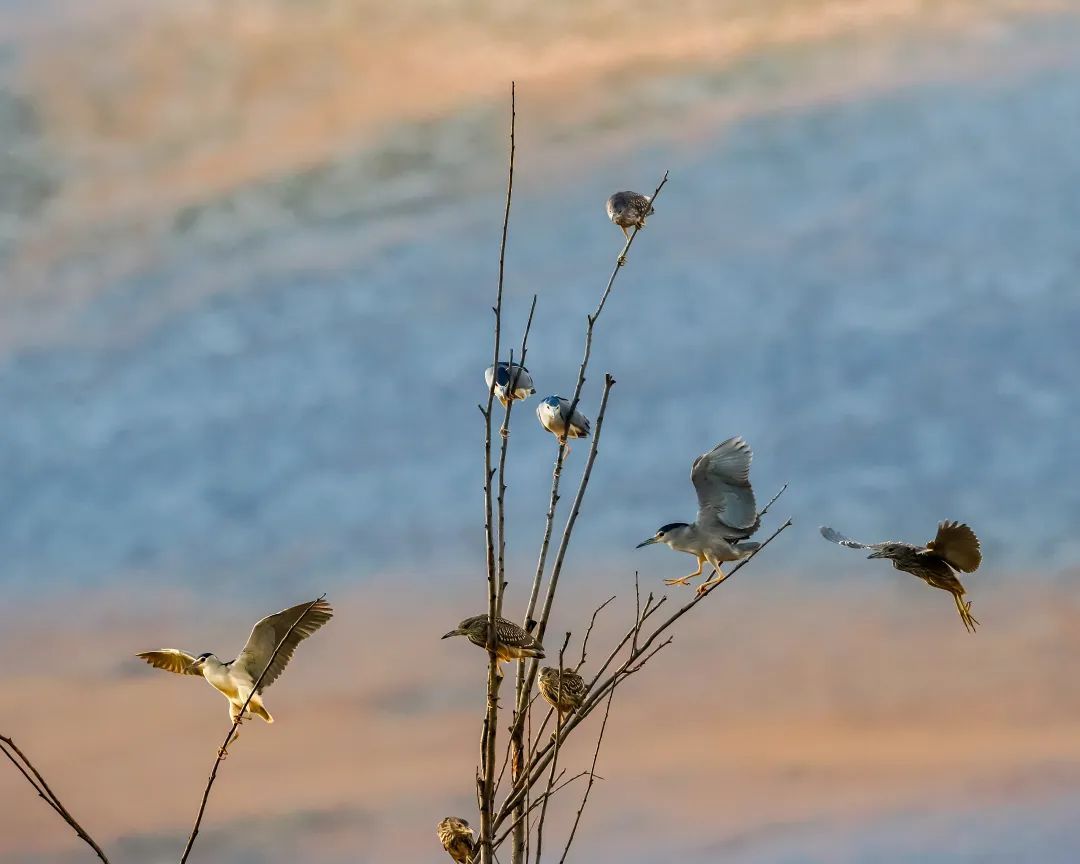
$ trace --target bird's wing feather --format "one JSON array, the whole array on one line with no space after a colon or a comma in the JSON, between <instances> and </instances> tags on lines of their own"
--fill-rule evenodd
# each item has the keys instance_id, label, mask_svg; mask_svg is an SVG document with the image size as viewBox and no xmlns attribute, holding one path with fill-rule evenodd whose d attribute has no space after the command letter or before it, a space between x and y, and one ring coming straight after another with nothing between
<instances>
[{"instance_id":1,"label":"bird's wing feather","mask_svg":"<svg viewBox=\"0 0 1080 864\"><path fill-rule=\"evenodd\" d=\"M715 519L730 527L739 529L752 527L757 519L756 502L749 480L749 471L752 458L752 450L740 436L725 441L694 461L692 468L691 478L697 492L699 507L698 522L707 524L710 520Z\"/></svg>"},{"instance_id":2,"label":"bird's wing feather","mask_svg":"<svg viewBox=\"0 0 1080 864\"><path fill-rule=\"evenodd\" d=\"M927 544L927 550L935 553L956 569L966 573L974 572L980 565L982 557L978 538L967 524L950 521L943 521L939 524L936 537Z\"/></svg>"},{"instance_id":3,"label":"bird's wing feather","mask_svg":"<svg viewBox=\"0 0 1080 864\"><path fill-rule=\"evenodd\" d=\"M190 669L190 665L195 661L196 657L181 650L172 648L138 653L136 656L156 668L178 674L201 675L201 672Z\"/></svg>"},{"instance_id":4,"label":"bird's wing feather","mask_svg":"<svg viewBox=\"0 0 1080 864\"><path fill-rule=\"evenodd\" d=\"M268 687L279 677L291 658L297 645L329 621L333 613L332 607L324 599L313 603L303 603L264 618L255 625L242 652L238 655L233 665L247 673L253 681L258 679L277 646L286 635L295 622L299 621L274 658L262 680L259 692Z\"/></svg>"},{"instance_id":5,"label":"bird's wing feather","mask_svg":"<svg viewBox=\"0 0 1080 864\"><path fill-rule=\"evenodd\" d=\"M822 526L819 531L825 539L842 546L855 549L878 549L882 544L867 544L853 540L826 526Z\"/></svg>"}]
</instances>

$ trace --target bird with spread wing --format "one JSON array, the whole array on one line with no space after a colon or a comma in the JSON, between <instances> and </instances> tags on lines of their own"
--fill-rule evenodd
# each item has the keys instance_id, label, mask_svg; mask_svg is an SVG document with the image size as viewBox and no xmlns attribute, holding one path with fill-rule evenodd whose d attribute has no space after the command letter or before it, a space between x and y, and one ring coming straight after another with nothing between
<instances>
[{"instance_id":1,"label":"bird with spread wing","mask_svg":"<svg viewBox=\"0 0 1080 864\"><path fill-rule=\"evenodd\" d=\"M662 525L652 537L639 544L637 548L658 543L664 544L675 550L694 555L698 562L698 570L681 578L664 580L666 585L689 584L690 580L701 575L706 561L716 569L716 576L699 586L698 591L702 593L725 578L721 568L722 564L747 557L761 545L755 542L743 542L758 530L761 523L749 477L749 471L753 455L750 447L740 436L726 440L695 460L692 467L691 478L696 490L699 507L696 521L692 523L675 522Z\"/></svg>"},{"instance_id":2,"label":"bird with spread wing","mask_svg":"<svg viewBox=\"0 0 1080 864\"><path fill-rule=\"evenodd\" d=\"M823 538L848 548L872 550L867 559L890 559L895 568L916 576L931 586L949 592L953 597L959 614L968 632L974 633L979 623L971 614L971 603L963 599L966 592L955 572L971 573L979 568L982 558L979 539L968 525L954 521L942 521L938 526L935 538L923 546L894 541L871 544L867 544L852 540L827 527L820 527Z\"/></svg>"},{"instance_id":3,"label":"bird with spread wing","mask_svg":"<svg viewBox=\"0 0 1080 864\"><path fill-rule=\"evenodd\" d=\"M294 606L262 619L254 626L243 649L234 660L223 662L211 652L195 655L173 648L144 652L135 655L154 667L178 674L201 676L229 700L230 720L235 723L246 700L251 696L243 720L252 715L258 716L268 723L273 723L273 718L263 705L261 695L281 674L290 660L298 644L322 627L333 616L333 609L325 600L319 599ZM251 694L261 675L258 691Z\"/></svg>"}]
</instances>

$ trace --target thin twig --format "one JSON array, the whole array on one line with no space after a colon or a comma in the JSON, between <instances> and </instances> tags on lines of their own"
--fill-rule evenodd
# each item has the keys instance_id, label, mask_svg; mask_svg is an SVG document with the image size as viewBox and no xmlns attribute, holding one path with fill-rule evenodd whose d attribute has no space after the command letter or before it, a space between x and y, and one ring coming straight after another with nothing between
<instances>
[{"instance_id":1,"label":"thin twig","mask_svg":"<svg viewBox=\"0 0 1080 864\"><path fill-rule=\"evenodd\" d=\"M512 196L515 150L516 104L516 85L512 81L508 179L500 246L497 295L496 304L493 308L495 319L492 384L489 390L485 415L484 481L486 557L488 592L488 627L486 643L488 659L487 693L481 743L481 758L482 776L480 792L480 843L482 864L493 864L493 812L498 703L498 692L501 681L496 652L496 620L499 608L500 583L496 567L493 530L492 481L492 409L501 349L501 333L506 247Z\"/></svg>"},{"instance_id":2,"label":"thin twig","mask_svg":"<svg viewBox=\"0 0 1080 864\"><path fill-rule=\"evenodd\" d=\"M311 608L325 598L325 593L307 605L286 632L275 648L244 702L219 750L206 784L194 824L182 854L179 864L185 864L190 854L199 831L211 790L216 780L219 767L239 725L243 720L251 699L258 693L262 682L279 652L300 622Z\"/></svg>"},{"instance_id":3,"label":"thin twig","mask_svg":"<svg viewBox=\"0 0 1080 864\"><path fill-rule=\"evenodd\" d=\"M505 495L506 489L505 470L509 441L511 412L515 401L514 396L527 355L528 340L537 303L537 295L534 293L527 321L522 338L520 355L516 365L511 351L508 369L508 393L511 397L506 403L503 420L500 430L501 441L498 465L498 479L497 517L498 529L497 596L497 617L502 615L503 598L506 586L505 573ZM498 365L496 364L493 376L493 384L497 383Z\"/></svg>"},{"instance_id":4,"label":"thin twig","mask_svg":"<svg viewBox=\"0 0 1080 864\"><path fill-rule=\"evenodd\" d=\"M581 654L580 660L574 670L577 673L584 664L587 656L587 648L590 636L598 616L599 612L616 599L616 595L612 595L611 597L596 608L593 612L582 643Z\"/></svg>"},{"instance_id":5,"label":"thin twig","mask_svg":"<svg viewBox=\"0 0 1080 864\"><path fill-rule=\"evenodd\" d=\"M558 864L564 864L571 845L575 837L578 826L596 778L595 771L599 753L610 713L611 705L615 691L614 687L609 693L605 712L597 740L589 772L589 780L579 808L576 814L571 831Z\"/></svg>"},{"instance_id":6,"label":"thin twig","mask_svg":"<svg viewBox=\"0 0 1080 864\"><path fill-rule=\"evenodd\" d=\"M89 846L104 864L109 864L109 860L101 848L73 817L53 791L40 773L10 737L0 735L0 748L4 754L16 767L39 796L71 827L79 838Z\"/></svg>"},{"instance_id":7,"label":"thin twig","mask_svg":"<svg viewBox=\"0 0 1080 864\"><path fill-rule=\"evenodd\" d=\"M543 802L536 829L535 863L540 864L541 859L543 832L547 811L547 804L552 792L555 781L555 773L561 741L562 722L563 716L561 711L556 711L556 727L554 741L554 751ZM561 671L563 667L565 652L572 634L567 632L558 655L558 667L560 671L559 679L561 683ZM556 704L561 696L561 686L556 695Z\"/></svg>"}]
</instances>

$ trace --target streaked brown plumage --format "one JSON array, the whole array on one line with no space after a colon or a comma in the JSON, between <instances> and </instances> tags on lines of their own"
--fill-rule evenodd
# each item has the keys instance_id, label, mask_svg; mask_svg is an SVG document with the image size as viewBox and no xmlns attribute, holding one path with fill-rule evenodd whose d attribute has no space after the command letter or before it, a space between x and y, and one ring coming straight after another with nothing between
<instances>
[{"instance_id":1,"label":"streaked brown plumage","mask_svg":"<svg viewBox=\"0 0 1080 864\"><path fill-rule=\"evenodd\" d=\"M502 618L496 618L496 655L501 662L525 658L545 658L543 646L529 633L517 624ZM453 630L440 637L445 639L464 634L473 644L485 649L487 645L487 636L488 616L484 614L465 619Z\"/></svg>"},{"instance_id":2,"label":"streaked brown plumage","mask_svg":"<svg viewBox=\"0 0 1080 864\"><path fill-rule=\"evenodd\" d=\"M982 556L978 539L968 525L952 521L944 521L939 524L935 538L922 547L900 542L887 542L875 544L864 544L847 538L830 528L822 527L821 532L825 539L846 547L873 550L868 558L883 558L892 560L894 568L913 574L934 587L947 591L952 594L959 614L968 632L974 632L979 623L970 613L971 602L963 600L966 590L953 571L972 573L980 566Z\"/></svg>"},{"instance_id":3,"label":"streaked brown plumage","mask_svg":"<svg viewBox=\"0 0 1080 864\"><path fill-rule=\"evenodd\" d=\"M561 674L555 667L542 667L537 682L541 696L560 713L559 724L563 724L568 716L580 707L585 697L587 689L583 677L568 668L564 668Z\"/></svg>"},{"instance_id":4,"label":"streaked brown plumage","mask_svg":"<svg viewBox=\"0 0 1080 864\"><path fill-rule=\"evenodd\" d=\"M645 227L646 217L654 213L650 196L630 191L620 191L610 196L606 203L606 209L609 219L623 231L625 237L629 240L628 228L635 227L640 229Z\"/></svg>"},{"instance_id":5,"label":"streaked brown plumage","mask_svg":"<svg viewBox=\"0 0 1080 864\"><path fill-rule=\"evenodd\" d=\"M466 820L456 817L447 817L439 822L437 829L438 837L444 848L457 864L469 864L474 853L474 833Z\"/></svg>"}]
</instances>

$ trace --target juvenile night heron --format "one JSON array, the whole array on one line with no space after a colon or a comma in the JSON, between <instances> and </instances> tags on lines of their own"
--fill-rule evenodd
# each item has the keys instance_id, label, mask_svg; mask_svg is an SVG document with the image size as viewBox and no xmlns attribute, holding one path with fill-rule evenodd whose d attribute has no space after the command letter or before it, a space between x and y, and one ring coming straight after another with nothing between
<instances>
[{"instance_id":1,"label":"juvenile night heron","mask_svg":"<svg viewBox=\"0 0 1080 864\"><path fill-rule=\"evenodd\" d=\"M490 390L492 386L493 375L495 379L495 386L494 393L504 408L512 399L523 400L535 393L533 379L526 368L515 363L500 362L497 366L489 366L485 372L485 379L486 387Z\"/></svg>"},{"instance_id":2,"label":"juvenile night heron","mask_svg":"<svg viewBox=\"0 0 1080 864\"><path fill-rule=\"evenodd\" d=\"M679 522L665 524L658 529L654 536L640 543L637 548L661 542L674 550L696 555L698 570L682 578L663 580L668 585L689 584L690 579L701 575L706 561L717 570L717 576L698 587L699 594L726 578L720 568L723 563L743 559L760 547L758 543L743 541L757 531L761 523L749 478L752 450L741 437L733 437L723 442L694 461L691 472L691 479L696 489L699 506L696 522L690 524Z\"/></svg>"},{"instance_id":3,"label":"juvenile night heron","mask_svg":"<svg viewBox=\"0 0 1080 864\"><path fill-rule=\"evenodd\" d=\"M545 658L543 646L528 632L516 624L503 618L496 618L495 634L496 638L496 653L499 661L504 662L525 658ZM465 619L453 630L445 634L442 639L463 635L473 644L483 648L487 646L488 615L484 614Z\"/></svg>"},{"instance_id":4,"label":"juvenile night heron","mask_svg":"<svg viewBox=\"0 0 1080 864\"><path fill-rule=\"evenodd\" d=\"M949 592L953 597L958 612L968 632L974 632L979 622L970 614L971 601L964 601L965 589L953 571L972 573L980 566L982 556L978 538L968 525L951 521L941 521L938 526L936 536L924 546L892 541L873 544L865 544L850 539L827 527L820 527L821 534L827 540L849 548L873 550L867 559L890 559L896 569L915 575L929 585Z\"/></svg>"},{"instance_id":5,"label":"juvenile night heron","mask_svg":"<svg viewBox=\"0 0 1080 864\"><path fill-rule=\"evenodd\" d=\"M282 673L299 643L314 633L332 617L333 611L329 603L320 600L297 605L262 619L253 628L243 649L233 661L223 662L209 651L196 656L175 648L144 652L136 655L154 667L178 674L200 675L229 700L230 721L235 722L245 702L280 642L285 639L262 679L259 689L248 704L243 720L255 714L270 724L274 720L262 703L261 695ZM295 628L285 637L295 622ZM239 737L238 730L232 741Z\"/></svg>"},{"instance_id":6,"label":"juvenile night heron","mask_svg":"<svg viewBox=\"0 0 1080 864\"><path fill-rule=\"evenodd\" d=\"M439 839L446 851L457 864L468 864L472 859L475 848L474 833L466 820L456 817L447 817L439 822L437 829Z\"/></svg>"},{"instance_id":7,"label":"juvenile night heron","mask_svg":"<svg viewBox=\"0 0 1080 864\"><path fill-rule=\"evenodd\" d=\"M557 438L560 443L566 443L568 438L581 438L588 437L590 430L590 421L575 408L571 416L570 410L571 404L569 400L557 395L552 395L543 399L537 407L537 416L543 426Z\"/></svg>"},{"instance_id":8,"label":"juvenile night heron","mask_svg":"<svg viewBox=\"0 0 1080 864\"><path fill-rule=\"evenodd\" d=\"M537 680L538 689L544 700L559 712L559 724L564 725L567 717L579 708L584 700L587 690L583 677L566 667L561 672L555 667L542 667Z\"/></svg>"},{"instance_id":9,"label":"juvenile night heron","mask_svg":"<svg viewBox=\"0 0 1080 864\"><path fill-rule=\"evenodd\" d=\"M620 191L610 196L606 203L606 210L609 219L622 230L625 238L629 240L628 229L632 227L644 228L646 224L646 217L654 213L650 196L630 191Z\"/></svg>"}]
</instances>

